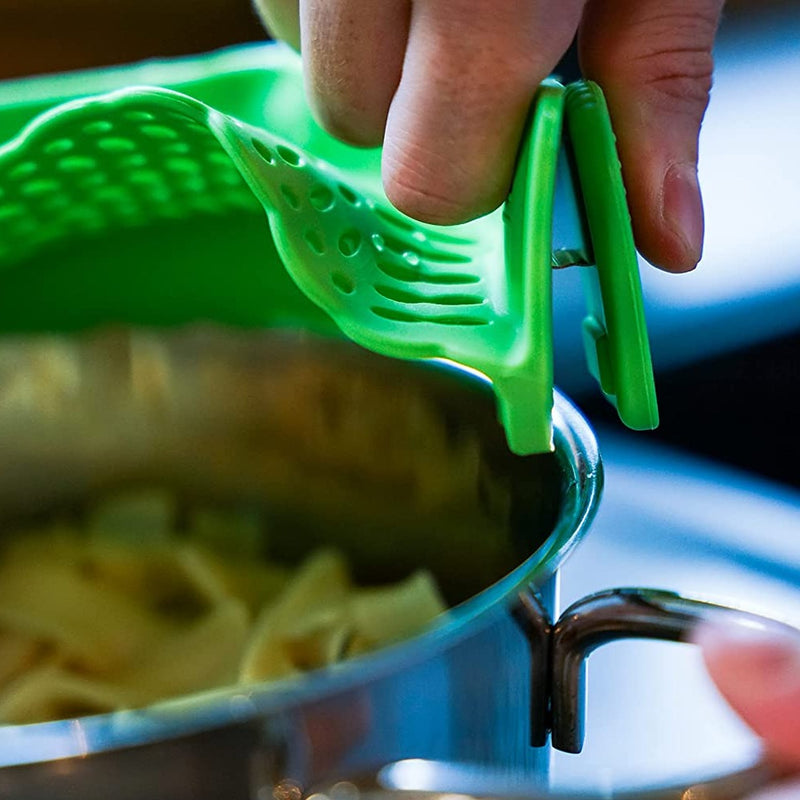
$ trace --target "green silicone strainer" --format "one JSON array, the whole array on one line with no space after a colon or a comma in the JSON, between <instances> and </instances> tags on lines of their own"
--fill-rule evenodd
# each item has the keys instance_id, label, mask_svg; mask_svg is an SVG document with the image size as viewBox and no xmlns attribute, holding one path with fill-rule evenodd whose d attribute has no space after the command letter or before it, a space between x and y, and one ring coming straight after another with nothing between
<instances>
[{"instance_id":1,"label":"green silicone strainer","mask_svg":"<svg viewBox=\"0 0 800 800\"><path fill-rule=\"evenodd\" d=\"M395 211L366 173L356 150L342 150L343 158L321 158L286 136L284 120L272 130L269 117L255 126L181 92L151 87L128 88L59 105L30 122L0 153L0 265L18 262L55 241L233 209L251 207L254 194L266 211L277 252L295 283L356 343L391 357L446 359L486 375L493 384L511 449L522 455L552 448L553 357L551 267L579 263L586 268L590 311L583 326L590 367L627 426L642 430L658 423L636 257L614 140L602 94L595 84L583 82L565 87L547 80L533 104L511 191L502 213L453 228L422 225Z\"/></svg>"}]
</instances>

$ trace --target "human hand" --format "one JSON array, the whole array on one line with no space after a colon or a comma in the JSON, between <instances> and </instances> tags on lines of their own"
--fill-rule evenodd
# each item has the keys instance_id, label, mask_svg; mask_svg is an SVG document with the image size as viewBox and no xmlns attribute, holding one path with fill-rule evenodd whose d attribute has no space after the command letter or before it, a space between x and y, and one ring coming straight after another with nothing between
<instances>
[{"instance_id":1,"label":"human hand","mask_svg":"<svg viewBox=\"0 0 800 800\"><path fill-rule=\"evenodd\" d=\"M731 706L764 742L770 759L783 770L800 771L800 634L796 638L783 634L769 634L744 628L708 626L699 630L694 640L701 646L708 671L720 691ZM800 781L795 780L770 788L747 800L800 800Z\"/></svg>"},{"instance_id":2,"label":"human hand","mask_svg":"<svg viewBox=\"0 0 800 800\"><path fill-rule=\"evenodd\" d=\"M400 209L416 219L442 224L461 222L497 208L507 194L524 119L537 86L554 68L577 32L583 73L603 86L616 132L637 245L641 253L654 264L676 273L694 268L702 253L703 213L697 178L698 133L708 100L712 71L711 50L724 0L354 0L255 0L272 34L303 50L308 97L317 118L331 133L357 145L383 145L383 181L388 198Z\"/></svg>"}]
</instances>

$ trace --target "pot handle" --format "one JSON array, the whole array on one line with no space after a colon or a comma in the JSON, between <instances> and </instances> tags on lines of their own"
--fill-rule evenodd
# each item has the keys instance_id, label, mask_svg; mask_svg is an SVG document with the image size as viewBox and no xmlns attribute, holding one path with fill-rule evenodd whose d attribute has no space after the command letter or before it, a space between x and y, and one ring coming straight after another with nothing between
<instances>
[{"instance_id":1,"label":"pot handle","mask_svg":"<svg viewBox=\"0 0 800 800\"><path fill-rule=\"evenodd\" d=\"M685 597L673 592L639 588L622 588L600 592L581 599L568 608L552 628L550 646L551 681L550 685L552 745L559 750L570 753L580 753L584 738L585 675L587 658L592 651L606 643L629 638L640 638L689 642L696 627L702 622L717 620L764 629L789 629L795 636L799 633L783 623L736 609Z\"/></svg>"}]
</instances>

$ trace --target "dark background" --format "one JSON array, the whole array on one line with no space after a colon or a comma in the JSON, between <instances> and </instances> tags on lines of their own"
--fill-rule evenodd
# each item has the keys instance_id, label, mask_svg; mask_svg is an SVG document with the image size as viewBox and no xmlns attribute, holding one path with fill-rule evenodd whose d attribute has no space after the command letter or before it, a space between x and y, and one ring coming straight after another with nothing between
<instances>
[{"instance_id":1,"label":"dark background","mask_svg":"<svg viewBox=\"0 0 800 800\"><path fill-rule=\"evenodd\" d=\"M0 79L40 73L116 64L144 58L195 53L232 44L263 39L267 36L248 0L110 0L0 0ZM764 11L776 6L793 4L784 0L728 0L728 15L736 15L752 8Z\"/></svg>"}]
</instances>

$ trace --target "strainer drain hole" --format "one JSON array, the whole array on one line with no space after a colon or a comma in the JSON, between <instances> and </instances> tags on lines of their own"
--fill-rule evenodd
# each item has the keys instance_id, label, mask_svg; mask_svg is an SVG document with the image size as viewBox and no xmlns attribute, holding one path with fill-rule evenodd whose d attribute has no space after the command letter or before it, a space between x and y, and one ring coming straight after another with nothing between
<instances>
[{"instance_id":1,"label":"strainer drain hole","mask_svg":"<svg viewBox=\"0 0 800 800\"><path fill-rule=\"evenodd\" d=\"M189 153L191 149L187 143L183 142L175 142L163 146L162 150L166 154L170 154L185 155Z\"/></svg>"},{"instance_id":2,"label":"strainer drain hole","mask_svg":"<svg viewBox=\"0 0 800 800\"><path fill-rule=\"evenodd\" d=\"M302 159L299 153L284 145L278 145L277 150L278 154L282 160L290 166L297 167L301 165Z\"/></svg>"},{"instance_id":3,"label":"strainer drain hole","mask_svg":"<svg viewBox=\"0 0 800 800\"><path fill-rule=\"evenodd\" d=\"M323 185L316 185L311 191L309 195L309 201L313 208L320 212L329 210L333 206L335 199L333 192L327 187Z\"/></svg>"},{"instance_id":4,"label":"strainer drain hole","mask_svg":"<svg viewBox=\"0 0 800 800\"><path fill-rule=\"evenodd\" d=\"M109 122L104 120L97 120L86 124L83 128L83 132L88 135L99 135L107 133L113 129L113 125Z\"/></svg>"},{"instance_id":5,"label":"strainer drain hole","mask_svg":"<svg viewBox=\"0 0 800 800\"><path fill-rule=\"evenodd\" d=\"M420 232L418 226L411 220L406 218L396 211L388 211L380 207L375 207L375 213L387 222L394 225L398 228L413 234L414 233ZM424 233L421 235L424 237Z\"/></svg>"},{"instance_id":6,"label":"strainer drain hole","mask_svg":"<svg viewBox=\"0 0 800 800\"><path fill-rule=\"evenodd\" d=\"M362 235L357 229L351 229L342 233L338 242L338 248L341 254L347 257L355 255L361 247L362 241Z\"/></svg>"},{"instance_id":7,"label":"strainer drain hole","mask_svg":"<svg viewBox=\"0 0 800 800\"><path fill-rule=\"evenodd\" d=\"M47 144L44 148L45 153L48 155L61 155L73 149L75 143L70 139L64 138L55 140Z\"/></svg>"},{"instance_id":8,"label":"strainer drain hole","mask_svg":"<svg viewBox=\"0 0 800 800\"><path fill-rule=\"evenodd\" d=\"M136 153L121 159L120 164L127 168L139 168L147 164L147 158L144 154Z\"/></svg>"},{"instance_id":9,"label":"strainer drain hole","mask_svg":"<svg viewBox=\"0 0 800 800\"><path fill-rule=\"evenodd\" d=\"M332 282L338 290L345 294L352 294L355 289L355 284L348 276L342 273L336 272L331 275Z\"/></svg>"},{"instance_id":10,"label":"strainer drain hole","mask_svg":"<svg viewBox=\"0 0 800 800\"><path fill-rule=\"evenodd\" d=\"M358 206L360 203L360 199L354 191L344 184L339 184L338 188L341 195L345 201L354 206Z\"/></svg>"},{"instance_id":11,"label":"strainer drain hole","mask_svg":"<svg viewBox=\"0 0 800 800\"><path fill-rule=\"evenodd\" d=\"M11 219L24 215L25 209L21 204L12 204L10 205L0 206L0 221Z\"/></svg>"},{"instance_id":12,"label":"strainer drain hole","mask_svg":"<svg viewBox=\"0 0 800 800\"><path fill-rule=\"evenodd\" d=\"M80 172L95 169L97 165L92 158L84 156L69 156L62 159L58 162L58 168L62 171L68 173Z\"/></svg>"},{"instance_id":13,"label":"strainer drain hole","mask_svg":"<svg viewBox=\"0 0 800 800\"><path fill-rule=\"evenodd\" d=\"M179 173L192 174L199 172L201 168L197 163L197 162L189 158L174 157L167 160L165 165L168 170Z\"/></svg>"},{"instance_id":14,"label":"strainer drain hole","mask_svg":"<svg viewBox=\"0 0 800 800\"><path fill-rule=\"evenodd\" d=\"M28 182L22 187L21 192L24 196L33 197L42 195L57 191L62 187L55 181L47 179L39 179Z\"/></svg>"},{"instance_id":15,"label":"strainer drain hole","mask_svg":"<svg viewBox=\"0 0 800 800\"><path fill-rule=\"evenodd\" d=\"M21 180L27 178L35 173L38 169L36 163L30 161L28 162L23 162L10 169L8 173L8 178L15 180Z\"/></svg>"},{"instance_id":16,"label":"strainer drain hole","mask_svg":"<svg viewBox=\"0 0 800 800\"><path fill-rule=\"evenodd\" d=\"M173 140L178 138L178 133L171 128L161 125L143 125L141 128L142 133L153 139L166 140Z\"/></svg>"},{"instance_id":17,"label":"strainer drain hole","mask_svg":"<svg viewBox=\"0 0 800 800\"><path fill-rule=\"evenodd\" d=\"M106 152L113 153L127 153L137 150L136 143L128 139L120 137L108 137L99 140L97 144L99 148Z\"/></svg>"},{"instance_id":18,"label":"strainer drain hole","mask_svg":"<svg viewBox=\"0 0 800 800\"><path fill-rule=\"evenodd\" d=\"M153 170L140 170L131 174L128 179L130 183L147 186L161 184L162 182L162 176L157 172Z\"/></svg>"},{"instance_id":19,"label":"strainer drain hole","mask_svg":"<svg viewBox=\"0 0 800 800\"><path fill-rule=\"evenodd\" d=\"M488 320L477 317L473 317L458 315L427 316L397 309L374 306L370 310L376 315L385 319L398 322L415 323L429 323L452 326L479 326L488 324Z\"/></svg>"},{"instance_id":20,"label":"strainer drain hole","mask_svg":"<svg viewBox=\"0 0 800 800\"><path fill-rule=\"evenodd\" d=\"M297 210L300 206L300 201L298 196L292 188L285 184L281 184L280 189L281 193L285 201L292 209Z\"/></svg>"},{"instance_id":21,"label":"strainer drain hole","mask_svg":"<svg viewBox=\"0 0 800 800\"><path fill-rule=\"evenodd\" d=\"M257 139L253 139L252 142L254 148L260 157L267 163L271 165L275 163L275 159L273 154L267 146ZM218 155L211 153L209 159L218 161L220 160ZM230 161L229 160L226 155L226 161Z\"/></svg>"},{"instance_id":22,"label":"strainer drain hole","mask_svg":"<svg viewBox=\"0 0 800 800\"><path fill-rule=\"evenodd\" d=\"M325 246L324 241L320 233L315 230L309 229L304 234L304 239L312 251L318 255L322 255L325 251Z\"/></svg>"},{"instance_id":23,"label":"strainer drain hole","mask_svg":"<svg viewBox=\"0 0 800 800\"><path fill-rule=\"evenodd\" d=\"M215 150L206 154L207 160L211 163L218 165L229 167L231 163L230 157L223 150ZM254 139L254 148L260 152L259 147L260 143L258 143ZM263 147L264 151L268 153L267 147ZM267 156L262 155L266 160Z\"/></svg>"},{"instance_id":24,"label":"strainer drain hole","mask_svg":"<svg viewBox=\"0 0 800 800\"><path fill-rule=\"evenodd\" d=\"M155 119L154 115L150 112L141 110L128 110L124 115L127 120L135 122L148 122Z\"/></svg>"}]
</instances>

